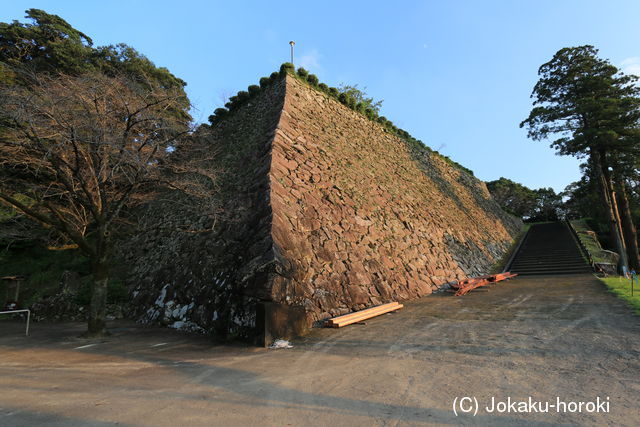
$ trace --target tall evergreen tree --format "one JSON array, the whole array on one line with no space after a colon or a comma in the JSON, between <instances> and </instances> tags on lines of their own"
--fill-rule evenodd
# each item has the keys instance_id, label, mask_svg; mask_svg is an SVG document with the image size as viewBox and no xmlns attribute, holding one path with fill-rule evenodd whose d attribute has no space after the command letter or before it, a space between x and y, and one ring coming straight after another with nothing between
<instances>
[{"instance_id":1,"label":"tall evergreen tree","mask_svg":"<svg viewBox=\"0 0 640 427\"><path fill-rule=\"evenodd\" d=\"M598 184L601 203L607 215L611 236L621 260L621 266L627 266L626 248L623 240L613 179L611 171L618 167L616 160L618 155L639 156L640 146L637 142L640 136L640 90L635 84L637 77L623 75L615 66L597 56L598 52L592 45L560 49L550 61L541 66L538 73L540 78L532 93L534 107L528 118L519 125L528 128L528 136L536 141L554 136L558 138L551 142L551 147L556 149L559 155L572 155L580 158L588 157L594 173L594 178Z\"/></svg>"}]
</instances>

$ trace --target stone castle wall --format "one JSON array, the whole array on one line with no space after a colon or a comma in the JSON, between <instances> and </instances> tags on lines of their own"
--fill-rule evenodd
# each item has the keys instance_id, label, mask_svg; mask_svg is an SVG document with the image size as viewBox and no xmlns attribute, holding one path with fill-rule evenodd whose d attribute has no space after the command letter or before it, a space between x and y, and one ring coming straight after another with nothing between
<instances>
[{"instance_id":1,"label":"stone castle wall","mask_svg":"<svg viewBox=\"0 0 640 427\"><path fill-rule=\"evenodd\" d=\"M150 206L144 223L164 224L153 233L139 232L123 247L139 317L148 322L161 322L174 327L250 336L252 330L266 340L295 333L324 318L390 301L400 301L427 295L452 280L483 273L506 252L522 223L502 211L490 196L484 184L434 154L417 151L382 127L289 75L266 88L217 125L200 141L217 153L211 167L221 171L216 215L205 215L197 209L181 210L160 200ZM180 223L194 224L198 232L185 232ZM189 206L190 200L180 200L179 205Z\"/></svg>"},{"instance_id":2,"label":"stone castle wall","mask_svg":"<svg viewBox=\"0 0 640 427\"><path fill-rule=\"evenodd\" d=\"M454 167L437 155L420 154L408 148L407 144L375 123L292 77L287 77L284 107L273 144L271 171L271 197L274 243L285 262L284 274L276 276L272 289L273 300L286 304L303 306L313 321L390 301L400 301L427 295L450 281L484 273L506 252L522 224L502 211L491 199L484 183Z\"/></svg>"},{"instance_id":3,"label":"stone castle wall","mask_svg":"<svg viewBox=\"0 0 640 427\"><path fill-rule=\"evenodd\" d=\"M121 249L123 264L127 266L128 283L133 290L135 313L143 322L160 323L180 329L210 331L220 335L248 336L255 325L255 303L269 298L265 284L269 282L268 276L273 269L274 259L271 237L271 210L268 198L271 145L279 119L284 99L285 82L280 80L215 127L203 130L193 143L199 145L192 155L186 147L186 156L208 153L212 158L210 167L220 177L213 200L202 201L172 194L161 197L146 209L137 231L127 238Z\"/></svg>"}]
</instances>

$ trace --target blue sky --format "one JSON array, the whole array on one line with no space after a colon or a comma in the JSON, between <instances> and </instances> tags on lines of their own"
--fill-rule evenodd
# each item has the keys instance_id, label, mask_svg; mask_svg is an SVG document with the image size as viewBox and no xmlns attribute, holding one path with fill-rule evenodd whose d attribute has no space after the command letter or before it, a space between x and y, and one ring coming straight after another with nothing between
<instances>
[{"instance_id":1,"label":"blue sky","mask_svg":"<svg viewBox=\"0 0 640 427\"><path fill-rule=\"evenodd\" d=\"M517 126L531 111L530 93L537 79L537 68L562 47L592 44L600 49L600 55L628 72L640 74L640 2L616 0L456 1L251 1L74 1L2 0L0 21L24 20L24 10L35 7L60 16L91 37L96 45L127 43L187 82L196 120L204 121L222 102L222 98L245 89L289 59L289 40L296 40L296 66L303 65L328 85L357 84L376 99L383 99L382 114L427 144L476 172L477 177L487 181L504 176L533 188L553 187L557 192L580 177L577 159L556 156L547 143L528 140L525 131Z\"/></svg>"}]
</instances>

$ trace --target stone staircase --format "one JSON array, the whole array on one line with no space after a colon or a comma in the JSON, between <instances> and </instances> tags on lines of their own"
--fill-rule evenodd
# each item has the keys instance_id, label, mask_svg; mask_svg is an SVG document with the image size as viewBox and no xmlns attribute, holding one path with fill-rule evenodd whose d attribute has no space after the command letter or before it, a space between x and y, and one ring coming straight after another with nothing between
<instances>
[{"instance_id":1,"label":"stone staircase","mask_svg":"<svg viewBox=\"0 0 640 427\"><path fill-rule=\"evenodd\" d=\"M532 225L517 252L506 270L519 275L547 275L570 274L582 274L591 272L592 270L581 251L573 234L565 222Z\"/></svg>"}]
</instances>

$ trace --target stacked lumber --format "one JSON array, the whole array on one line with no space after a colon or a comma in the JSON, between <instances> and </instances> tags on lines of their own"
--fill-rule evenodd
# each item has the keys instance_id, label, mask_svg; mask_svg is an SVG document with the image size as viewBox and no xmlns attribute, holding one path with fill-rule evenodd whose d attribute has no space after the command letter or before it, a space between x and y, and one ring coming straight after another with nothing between
<instances>
[{"instance_id":1,"label":"stacked lumber","mask_svg":"<svg viewBox=\"0 0 640 427\"><path fill-rule=\"evenodd\" d=\"M337 328L360 322L368 319L377 316L397 310L403 307L403 305L396 302L385 304L373 307L348 314L332 318L325 321L325 326Z\"/></svg>"}]
</instances>

